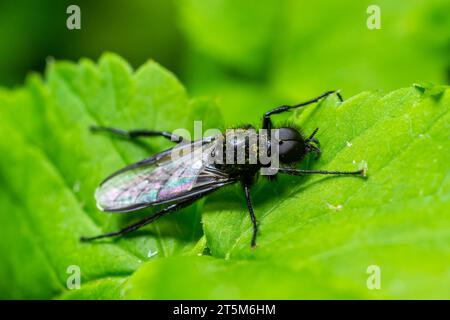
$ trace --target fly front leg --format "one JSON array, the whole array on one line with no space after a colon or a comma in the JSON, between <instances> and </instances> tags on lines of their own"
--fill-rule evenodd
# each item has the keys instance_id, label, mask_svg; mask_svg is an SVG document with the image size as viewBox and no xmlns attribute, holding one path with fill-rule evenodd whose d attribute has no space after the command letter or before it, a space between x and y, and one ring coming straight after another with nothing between
<instances>
[{"instance_id":1,"label":"fly front leg","mask_svg":"<svg viewBox=\"0 0 450 320\"><path fill-rule=\"evenodd\" d=\"M365 169L361 169L356 171L338 171L316 170L306 170L291 168L279 168L278 171L280 173L299 176L306 174L313 174L334 175L358 175L364 177L366 176L366 171Z\"/></svg>"},{"instance_id":2,"label":"fly front leg","mask_svg":"<svg viewBox=\"0 0 450 320\"><path fill-rule=\"evenodd\" d=\"M177 143L183 141L183 137L164 131L159 131L139 129L135 130L125 130L111 127L95 126L91 126L90 129L93 132L105 132L110 133L123 138L132 139L140 137L155 137L160 136Z\"/></svg>"},{"instance_id":3,"label":"fly front leg","mask_svg":"<svg viewBox=\"0 0 450 320\"><path fill-rule=\"evenodd\" d=\"M319 96L308 101L293 105L284 105L271 110L267 112L263 115L263 121L262 128L268 130L272 129L272 123L270 117L271 115L283 113L289 111L289 110L301 107L317 102L321 99L335 93L341 101L343 101L342 97L338 91L334 90L330 91L328 91L324 93Z\"/></svg>"}]
</instances>

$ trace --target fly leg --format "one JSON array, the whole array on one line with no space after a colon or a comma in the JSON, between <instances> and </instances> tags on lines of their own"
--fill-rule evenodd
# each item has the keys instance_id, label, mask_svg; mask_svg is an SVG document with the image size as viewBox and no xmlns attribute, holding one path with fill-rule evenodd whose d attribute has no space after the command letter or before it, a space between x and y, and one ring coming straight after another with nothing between
<instances>
[{"instance_id":1,"label":"fly leg","mask_svg":"<svg viewBox=\"0 0 450 320\"><path fill-rule=\"evenodd\" d=\"M251 246L252 248L256 247L257 227L257 223L252 204L250 194L250 188L248 184L244 184L244 188L246 200L247 205L253 227L253 233L251 242Z\"/></svg>"},{"instance_id":2,"label":"fly leg","mask_svg":"<svg viewBox=\"0 0 450 320\"><path fill-rule=\"evenodd\" d=\"M161 217L167 214L182 208L186 207L191 204L199 198L195 198L186 201L170 205L162 210L135 223L125 227L117 231L111 232L90 237L81 237L80 240L84 242L90 241L103 238L118 236L129 233L155 221Z\"/></svg>"},{"instance_id":3,"label":"fly leg","mask_svg":"<svg viewBox=\"0 0 450 320\"><path fill-rule=\"evenodd\" d=\"M143 130L139 129L135 130L125 130L111 127L95 126L91 126L90 129L93 132L106 132L114 134L114 135L129 139L132 139L140 137L152 137L161 136L171 141L178 143L184 139L182 137L165 131Z\"/></svg>"},{"instance_id":4,"label":"fly leg","mask_svg":"<svg viewBox=\"0 0 450 320\"><path fill-rule=\"evenodd\" d=\"M286 174L300 176L306 174L321 174L328 175L326 174L337 175L358 175L364 177L366 176L366 170L364 169L359 170L355 171L338 171L316 170L306 170L291 168L279 168L278 171L280 173L284 173Z\"/></svg>"},{"instance_id":5,"label":"fly leg","mask_svg":"<svg viewBox=\"0 0 450 320\"><path fill-rule=\"evenodd\" d=\"M271 115L278 114L285 112L292 109L302 107L319 101L319 100L332 94L336 93L341 102L343 99L339 92L335 90L331 90L333 91L328 91L324 93L319 96L305 102L293 105L284 105L271 110L267 112L263 115L263 121L262 128L268 130L272 129L272 123L270 117Z\"/></svg>"}]
</instances>

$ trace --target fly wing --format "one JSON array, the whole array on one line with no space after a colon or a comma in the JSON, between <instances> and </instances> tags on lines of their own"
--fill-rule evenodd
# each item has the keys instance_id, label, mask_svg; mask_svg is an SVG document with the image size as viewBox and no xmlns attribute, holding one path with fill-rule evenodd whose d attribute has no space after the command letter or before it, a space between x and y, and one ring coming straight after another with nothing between
<instances>
[{"instance_id":1,"label":"fly wing","mask_svg":"<svg viewBox=\"0 0 450 320\"><path fill-rule=\"evenodd\" d=\"M207 193L224 185L234 182L228 175L209 164L209 159L217 141L200 140L188 144L180 145L149 158L129 166L115 173L105 180L97 190L95 196L99 209L112 212L125 212L139 209L158 204L178 201Z\"/></svg>"}]
</instances>

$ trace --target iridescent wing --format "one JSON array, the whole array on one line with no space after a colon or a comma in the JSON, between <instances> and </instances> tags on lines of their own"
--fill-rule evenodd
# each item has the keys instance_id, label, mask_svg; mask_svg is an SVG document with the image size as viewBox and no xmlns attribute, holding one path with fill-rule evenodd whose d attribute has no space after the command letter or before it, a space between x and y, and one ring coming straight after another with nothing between
<instances>
[{"instance_id":1,"label":"iridescent wing","mask_svg":"<svg viewBox=\"0 0 450 320\"><path fill-rule=\"evenodd\" d=\"M224 185L236 182L226 174L211 165L209 160L217 142L212 139L207 140L200 140L186 144L180 144L173 148L160 153L152 157L123 168L106 179L96 191L95 197L100 210L113 212L127 212L158 204L176 202L206 194Z\"/></svg>"}]
</instances>

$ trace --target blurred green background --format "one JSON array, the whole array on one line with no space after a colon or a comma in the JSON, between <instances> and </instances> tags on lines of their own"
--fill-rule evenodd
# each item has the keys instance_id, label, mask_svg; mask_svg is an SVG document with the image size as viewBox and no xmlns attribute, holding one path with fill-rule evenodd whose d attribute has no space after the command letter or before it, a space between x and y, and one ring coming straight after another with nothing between
<instances>
[{"instance_id":1,"label":"blurred green background","mask_svg":"<svg viewBox=\"0 0 450 320\"><path fill-rule=\"evenodd\" d=\"M106 51L116 52L136 69L151 58L174 73L188 90L189 97L210 96L217 102L226 124L233 125L248 122L257 123L263 112L276 105L294 103L313 97L327 90L341 89L345 99L363 91L392 90L418 83L448 84L450 80L450 0L415 0L407 2L403 0L355 1L344 0L340 1L322 0L317 1L273 0L184 0L78 1L1 1L0 7L0 87L20 88L31 71L44 72L48 61L65 59L73 61L86 57L96 60ZM84 197L89 198L87 211L100 221L108 221L109 217L94 209L92 193L100 178L91 175L91 164L100 165L112 148L102 140L94 141L87 131L89 117L77 118L77 100L67 93L61 79L73 84L74 90L84 91L95 103L87 104L93 111L108 114L103 119L123 120L125 124L130 119L120 113L120 108L110 110L114 97L99 84L103 77L81 78L80 70L91 76L96 75L98 70L85 61L78 67L62 63L49 72L48 86L43 86L36 77L28 81L26 90L4 95L11 106L34 106L28 99L28 95L37 101L38 107L47 108L46 113L36 107L36 114L25 114L17 117L19 122L39 126L43 120L49 121L48 132L65 132L61 134L48 135L46 130L42 130L40 137L31 136L30 142L39 141L38 147L46 150L51 154L61 155L61 165L70 179L81 179L73 168L79 165L86 176L82 183L91 183L93 187L81 189ZM198 273L198 279L186 277L185 287L199 289L199 297L204 297L195 280L205 280L207 273L218 276L212 286L217 285L220 290L213 291L234 295L235 289L232 285L223 288L223 273L228 282L244 283L248 278L257 274L264 284L271 278L273 269L261 267L261 273L255 272L251 259L244 259L244 274L236 266L236 273L228 265L224 267L212 259L208 269L196 260L186 260L192 270L174 260L162 259L157 268L150 264L132 280L146 288L151 288L144 280L156 270L166 277L156 277L146 280L159 281L155 287L162 297L176 297L179 292L178 282L171 288L166 288L169 279L174 274ZM15 255L10 264L6 264L2 271L13 279L1 288L5 297L54 297L54 290L62 285L58 281L51 283L44 278L34 277L34 267L41 264L36 258L24 275L8 267L18 264L22 265L23 252L29 254L32 260L35 248L43 243L29 244L24 237L24 249ZM221 216L211 209L209 219L206 211L206 225L214 228L205 230L212 245L219 248L223 241L216 229L227 227L223 233L231 233L230 240L245 227L248 219L246 215L238 216L236 212L244 209L232 193L234 202L226 200L235 212L224 212ZM149 65L136 81L144 93L147 85L161 85L161 92L151 92L147 94L173 94L167 88L175 91L173 106L187 104L187 99L181 85L154 65ZM274 242L271 248L275 262L284 261L295 252L299 252L296 263L321 246L334 247L335 243L312 241L308 252L310 238L306 238L299 232L301 241L290 243L283 250ZM89 292L89 297L112 297L117 289L115 277L136 271L138 263L131 259L118 257L117 265L111 267L113 277ZM296 272L277 271L286 281L279 283L277 297L283 297L286 288L292 287L293 280L310 282L303 288L316 288L316 296L323 297L324 290L317 288L314 280L323 279L319 262L300 278ZM104 70L113 66L117 79L128 79L114 84L127 90L118 93L126 96L130 79L128 67L116 57L106 57L99 65L102 77L111 75ZM410 220L410 211L398 209L407 213L409 225L402 218L397 224L408 235L427 222L432 224L435 220L428 220L427 212L415 214L423 220ZM83 249L102 252L92 271L94 282L97 274L110 276L105 257L115 259L115 255L93 246ZM208 111L209 102L200 101L188 101L197 118L221 122L219 113L212 115ZM81 7L81 30L70 30L66 29L67 7L75 3ZM381 8L381 30L369 30L367 26L367 7L373 3ZM400 106L409 107L416 102L416 96L405 88L395 93L393 99ZM404 256L411 257L417 254L417 243L413 243L409 249L401 247L397 251L392 251L390 257L398 258L398 264L402 266ZM167 123L175 123L184 116L172 111L150 110L156 114L160 111L161 115L156 125L164 125L167 117ZM383 105L379 100L384 94L372 92L366 95L374 99L374 107L382 107L387 119L400 107ZM354 102L365 106L369 116L360 115L359 124L362 129L366 119L374 119L378 112L365 102L364 93ZM434 261L430 257L428 274L449 274L436 260L448 261L438 255L434 255ZM137 119L141 125L151 117L151 112L143 116L147 101L138 101L140 116L133 115L133 121ZM326 123L330 127L336 123L333 113L327 115L323 110L320 127L326 137ZM441 247L437 246L432 251L422 244L421 250L425 253L448 252L448 242L443 236ZM57 106L64 106L64 111L72 117L60 124L57 116L51 117ZM135 241L136 247L144 248L155 239L140 235ZM35 177L26 170L33 167L33 159L14 166L24 170L26 178ZM347 288L347 282L330 276L330 287ZM352 272L344 255L336 272L348 273ZM330 297L366 297L353 294L343 291L329 292ZM41 219L46 229L52 230L62 226L49 219ZM408 177L417 178L405 170L403 178L395 186L401 190ZM393 297L405 297L405 289L393 281L394 292L402 293ZM49 256L55 254L56 260L65 267L64 252L55 253L50 251ZM416 277L416 273L411 273L411 279L416 279L415 287L421 291L423 278ZM366 223L365 216L355 214L360 220L354 228L362 228ZM2 208L5 221L14 221L6 206ZM271 192L275 196L285 192L278 184ZM11 238L17 237L16 228L5 228ZM432 292L424 290L424 295L412 292L413 297L429 297ZM39 180L30 189L38 194L45 185L37 187ZM52 193L48 200L52 207L59 205ZM42 282L46 295L42 296L39 287L30 284ZM257 293L271 293L256 286L249 291ZM44 171L36 174L45 181L51 175ZM48 189L61 191L60 185L49 183ZM418 189L415 181L409 181L409 190ZM341 223L348 228L353 226L345 222L346 216L341 215ZM3 247L6 251L13 247L6 241ZM420 275L423 265L413 265ZM15 142L12 138L10 144L4 143L6 151ZM266 239L275 236L275 232L266 232ZM327 143L328 151L339 146ZM153 74L159 75L158 81L151 82ZM420 114L416 117L425 122L428 118ZM352 231L344 228L342 234L351 235ZM104 169L111 167L115 168L115 164L105 163ZM80 250L80 259L90 257ZM384 224L381 230L379 238L384 239ZM79 148L72 153L72 146L80 143ZM97 147L101 149L98 154L89 151ZM5 169L12 172L10 180L15 181L14 170ZM423 209L413 203L407 208L418 207L417 212ZM334 224L330 222L328 232L333 232ZM127 239L123 245L131 247L128 243L135 240ZM69 220L74 216L71 212L64 217ZM84 210L84 202L80 200L80 211ZM195 241L202 234L198 229L198 234L194 234ZM429 211L436 215L438 210L433 207ZM392 234L396 234L400 228L392 228ZM66 129L69 124L74 126L66 134ZM286 225L295 224L291 220L286 219ZM440 166L446 169L445 157ZM383 222L386 216L380 215L378 219ZM79 245L78 238L69 239ZM260 250L259 254L263 257L266 251ZM112 295L102 295L101 289L106 292ZM356 134L352 126L349 134ZM426 254L412 261L420 261ZM439 238L432 228L430 233ZM65 269L56 271L65 275ZM376 185L382 188L384 181ZM379 149L367 147L374 152ZM194 219L199 226L199 217ZM445 221L445 216L436 222ZM333 157L329 151L325 156ZM330 143L335 136L329 136ZM77 238L81 231L75 231ZM130 97L122 97L122 102ZM202 114L196 110L206 110ZM42 120L34 119L42 115ZM339 196L339 192L329 191ZM210 234L219 235L215 239ZM347 117L357 118L356 114ZM369 141L379 142L378 138ZM259 199L267 197L264 193ZM79 157L87 162L78 161ZM345 133L341 125L341 134ZM237 250L238 259L241 251ZM432 278L437 282L442 279ZM377 163L372 159L371 165ZM396 272L402 268L392 269Z\"/></svg>"},{"instance_id":2,"label":"blurred green background","mask_svg":"<svg viewBox=\"0 0 450 320\"><path fill-rule=\"evenodd\" d=\"M342 89L344 95L349 96L364 90L400 88L421 80L445 85L450 79L450 2L446 0L376 1L381 10L381 30L369 30L365 24L368 18L367 7L374 1L339 1L255 0L188 0L82 1L1 1L0 9L0 84L10 86L21 84L29 71L43 71L48 58L76 60L81 57L97 59L103 51L115 51L136 67L151 58L175 73L187 87L191 95L207 95L219 98L226 120L236 119L236 115L246 122L273 104L294 102L316 95L328 89ZM78 4L81 9L81 30L67 30L66 25L66 9L69 4Z\"/></svg>"}]
</instances>

